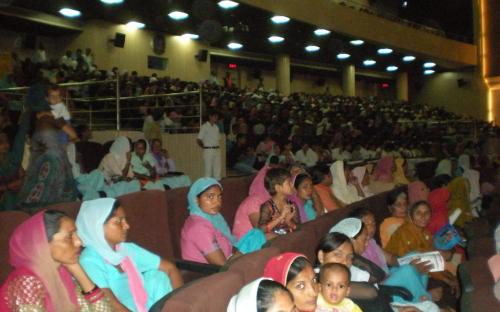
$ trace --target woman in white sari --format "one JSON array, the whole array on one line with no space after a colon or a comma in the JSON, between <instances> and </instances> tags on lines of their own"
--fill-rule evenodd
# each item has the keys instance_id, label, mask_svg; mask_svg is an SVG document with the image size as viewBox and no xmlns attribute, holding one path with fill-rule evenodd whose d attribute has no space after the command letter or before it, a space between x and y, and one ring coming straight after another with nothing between
<instances>
[{"instance_id":1,"label":"woman in white sari","mask_svg":"<svg viewBox=\"0 0 500 312\"><path fill-rule=\"evenodd\" d=\"M339 200L342 204L347 205L357 201L361 200L363 196L363 192L359 184L359 181L351 175L350 171L345 167L343 161L340 160L333 163L330 167L331 175L332 173L333 183L331 187L335 197Z\"/></svg>"}]
</instances>

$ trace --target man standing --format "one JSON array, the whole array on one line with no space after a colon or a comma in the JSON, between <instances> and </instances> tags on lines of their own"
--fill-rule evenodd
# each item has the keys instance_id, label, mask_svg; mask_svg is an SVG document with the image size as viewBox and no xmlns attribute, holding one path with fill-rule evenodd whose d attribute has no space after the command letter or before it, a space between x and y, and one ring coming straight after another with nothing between
<instances>
[{"instance_id":1,"label":"man standing","mask_svg":"<svg viewBox=\"0 0 500 312\"><path fill-rule=\"evenodd\" d=\"M203 149L203 154L205 173L205 177L212 177L218 180L222 179L221 178L221 158L219 146L220 137L220 133L217 124L218 116L218 112L213 111L208 114L208 121L203 124L200 129L197 140L198 145Z\"/></svg>"}]
</instances>

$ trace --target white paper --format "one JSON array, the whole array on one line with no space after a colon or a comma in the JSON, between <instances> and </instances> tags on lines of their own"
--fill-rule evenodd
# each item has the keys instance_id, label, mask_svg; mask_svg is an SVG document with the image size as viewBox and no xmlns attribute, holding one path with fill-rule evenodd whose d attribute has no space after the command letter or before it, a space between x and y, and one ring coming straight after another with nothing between
<instances>
[{"instance_id":1,"label":"white paper","mask_svg":"<svg viewBox=\"0 0 500 312\"><path fill-rule=\"evenodd\" d=\"M414 260L419 258L419 262L429 262L432 266L430 272L439 272L444 271L445 266L445 262L441 254L437 251L431 251L433 252L419 253L413 254L402 257L397 259L399 265L403 265L408 264Z\"/></svg>"},{"instance_id":2,"label":"white paper","mask_svg":"<svg viewBox=\"0 0 500 312\"><path fill-rule=\"evenodd\" d=\"M456 209L455 209L453 213L449 216L449 222L452 226L453 225L461 214L463 212L458 208Z\"/></svg>"}]
</instances>

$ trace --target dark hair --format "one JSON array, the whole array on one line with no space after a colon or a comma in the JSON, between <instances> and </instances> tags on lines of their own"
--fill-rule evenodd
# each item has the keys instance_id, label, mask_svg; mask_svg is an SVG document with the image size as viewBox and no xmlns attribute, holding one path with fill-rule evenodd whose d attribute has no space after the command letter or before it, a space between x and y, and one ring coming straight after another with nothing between
<instances>
[{"instance_id":1,"label":"dark hair","mask_svg":"<svg viewBox=\"0 0 500 312\"><path fill-rule=\"evenodd\" d=\"M273 164L274 165L279 164L279 157L275 155L274 155L270 157L269 160L269 164Z\"/></svg>"},{"instance_id":2,"label":"dark hair","mask_svg":"<svg viewBox=\"0 0 500 312\"><path fill-rule=\"evenodd\" d=\"M312 267L312 265L310 261L305 257L303 256L299 256L301 257L296 258L292 263L286 277L286 284L287 284L292 280L299 274L308 266Z\"/></svg>"},{"instance_id":3,"label":"dark hair","mask_svg":"<svg viewBox=\"0 0 500 312\"><path fill-rule=\"evenodd\" d=\"M364 217L371 214L371 215L375 215L374 214L369 208L365 207L358 207L354 209L354 210L350 212L349 217L362 219Z\"/></svg>"},{"instance_id":4,"label":"dark hair","mask_svg":"<svg viewBox=\"0 0 500 312\"><path fill-rule=\"evenodd\" d=\"M274 196L276 193L276 188L275 190L276 185L280 185L284 183L286 179L291 177L290 173L286 170L281 168L273 168L268 170L264 179L264 186L271 196Z\"/></svg>"},{"instance_id":5,"label":"dark hair","mask_svg":"<svg viewBox=\"0 0 500 312\"><path fill-rule=\"evenodd\" d=\"M44 212L44 225L47 238L48 241L50 242L55 234L59 232L60 226L60 222L63 217L67 217L67 215L63 212L55 210L48 210Z\"/></svg>"},{"instance_id":6,"label":"dark hair","mask_svg":"<svg viewBox=\"0 0 500 312\"><path fill-rule=\"evenodd\" d=\"M257 312L265 312L274 304L275 300L276 293L281 292L279 291L286 293L293 302L293 298L291 294L288 289L281 284L275 281L271 280L262 280L259 285L257 292Z\"/></svg>"},{"instance_id":7,"label":"dark hair","mask_svg":"<svg viewBox=\"0 0 500 312\"><path fill-rule=\"evenodd\" d=\"M325 165L319 165L312 167L310 170L310 174L312 178L313 184L315 185L320 183L324 180L325 176L329 175L330 173L330 169Z\"/></svg>"},{"instance_id":8,"label":"dark hair","mask_svg":"<svg viewBox=\"0 0 500 312\"><path fill-rule=\"evenodd\" d=\"M415 211L419 206L424 205L428 207L431 212L432 212L431 205L425 200L421 200L416 202L411 205L408 211L409 217L412 218L412 216Z\"/></svg>"},{"instance_id":9,"label":"dark hair","mask_svg":"<svg viewBox=\"0 0 500 312\"><path fill-rule=\"evenodd\" d=\"M77 125L75 128L75 130L77 134L78 137L81 138L84 132L90 130L88 126L89 125L80 124L82 125Z\"/></svg>"},{"instance_id":10,"label":"dark hair","mask_svg":"<svg viewBox=\"0 0 500 312\"><path fill-rule=\"evenodd\" d=\"M441 187L445 186L450 183L452 177L446 174L442 174L434 177L429 183L429 188L431 191Z\"/></svg>"},{"instance_id":11,"label":"dark hair","mask_svg":"<svg viewBox=\"0 0 500 312\"><path fill-rule=\"evenodd\" d=\"M59 91L60 93L60 87L56 84L52 84L52 83L48 85L46 91L48 95L49 90L50 91Z\"/></svg>"},{"instance_id":12,"label":"dark hair","mask_svg":"<svg viewBox=\"0 0 500 312\"><path fill-rule=\"evenodd\" d=\"M365 229L365 225L360 219L361 223L361 227L356 235L353 235L355 236L351 238L353 239L357 239L363 231Z\"/></svg>"},{"instance_id":13,"label":"dark hair","mask_svg":"<svg viewBox=\"0 0 500 312\"><path fill-rule=\"evenodd\" d=\"M162 144L162 143L160 139L155 138L151 140L151 147L155 142L159 142L161 146Z\"/></svg>"},{"instance_id":14,"label":"dark hair","mask_svg":"<svg viewBox=\"0 0 500 312\"><path fill-rule=\"evenodd\" d=\"M138 144L143 144L146 149L147 146L146 141L144 139L140 139L135 142L136 146Z\"/></svg>"},{"instance_id":15,"label":"dark hair","mask_svg":"<svg viewBox=\"0 0 500 312\"><path fill-rule=\"evenodd\" d=\"M294 183L294 187L297 189L301 184L304 180L309 179L313 180L312 179L310 175L306 173L301 173L296 176Z\"/></svg>"},{"instance_id":16,"label":"dark hair","mask_svg":"<svg viewBox=\"0 0 500 312\"><path fill-rule=\"evenodd\" d=\"M319 243L317 248L316 249L316 255L321 251L325 253L328 253L333 251L340 247L340 246L346 242L352 243L349 237L341 233L335 232L331 233L329 233L322 238Z\"/></svg>"},{"instance_id":17,"label":"dark hair","mask_svg":"<svg viewBox=\"0 0 500 312\"><path fill-rule=\"evenodd\" d=\"M319 280L321 284L324 281L325 275L327 271L333 271L340 270L347 274L347 282L348 286L350 284L351 274L350 270L346 265L339 263L326 263L321 266L319 276Z\"/></svg>"},{"instance_id":18,"label":"dark hair","mask_svg":"<svg viewBox=\"0 0 500 312\"><path fill-rule=\"evenodd\" d=\"M394 205L398 198L400 194L405 193L407 193L406 187L402 188L398 188L391 191L388 193L386 201L388 206L390 206Z\"/></svg>"},{"instance_id":19,"label":"dark hair","mask_svg":"<svg viewBox=\"0 0 500 312\"><path fill-rule=\"evenodd\" d=\"M113 217L117 210L121 205L120 201L117 199L116 199L110 212L108 216L104 222L105 223L106 223Z\"/></svg>"}]
</instances>

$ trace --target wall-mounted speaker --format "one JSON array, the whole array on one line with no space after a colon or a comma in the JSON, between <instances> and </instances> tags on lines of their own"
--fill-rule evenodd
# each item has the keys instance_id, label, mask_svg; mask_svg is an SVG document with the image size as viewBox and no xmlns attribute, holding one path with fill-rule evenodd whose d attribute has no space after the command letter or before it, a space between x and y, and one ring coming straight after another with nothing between
<instances>
[{"instance_id":1,"label":"wall-mounted speaker","mask_svg":"<svg viewBox=\"0 0 500 312\"><path fill-rule=\"evenodd\" d=\"M469 82L465 79L462 78L458 79L457 80L457 84L458 88L462 88L468 85Z\"/></svg>"},{"instance_id":2,"label":"wall-mounted speaker","mask_svg":"<svg viewBox=\"0 0 500 312\"><path fill-rule=\"evenodd\" d=\"M195 57L198 61L202 62L206 62L208 58L208 50L204 49L201 49Z\"/></svg>"},{"instance_id":3,"label":"wall-mounted speaker","mask_svg":"<svg viewBox=\"0 0 500 312\"><path fill-rule=\"evenodd\" d=\"M113 44L115 47L124 48L125 44L126 35L122 33L118 33L118 31L115 35L115 38L113 40Z\"/></svg>"}]
</instances>

